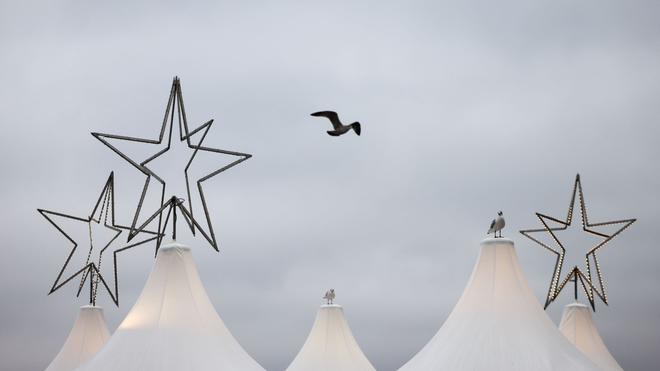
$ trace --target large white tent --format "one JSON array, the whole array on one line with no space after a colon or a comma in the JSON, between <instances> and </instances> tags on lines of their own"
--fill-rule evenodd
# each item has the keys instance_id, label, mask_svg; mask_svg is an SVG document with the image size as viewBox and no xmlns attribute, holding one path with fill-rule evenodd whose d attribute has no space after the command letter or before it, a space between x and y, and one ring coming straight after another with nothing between
<instances>
[{"instance_id":1,"label":"large white tent","mask_svg":"<svg viewBox=\"0 0 660 371\"><path fill-rule=\"evenodd\" d=\"M96 354L108 340L110 336L104 316L102 308L95 306L87 305L81 307L76 320L64 344L59 352L46 369L46 371L72 371Z\"/></svg>"},{"instance_id":2,"label":"large white tent","mask_svg":"<svg viewBox=\"0 0 660 371\"><path fill-rule=\"evenodd\" d=\"M560 371L599 370L596 366L564 337L544 311L529 286L520 266L512 240L504 238L490 238L482 241L480 254L470 279L459 301L439 331L420 352L402 367L400 371L471 370L506 371L538 371L555 370Z\"/></svg>"},{"instance_id":3,"label":"large white tent","mask_svg":"<svg viewBox=\"0 0 660 371\"><path fill-rule=\"evenodd\" d=\"M262 367L246 353L225 326L212 304L200 279L189 248L173 242L165 245L159 250L153 269L143 290L136 303L102 350L78 370L95 371L263 371Z\"/></svg>"},{"instance_id":4,"label":"large white tent","mask_svg":"<svg viewBox=\"0 0 660 371\"><path fill-rule=\"evenodd\" d=\"M315 322L305 343L286 371L376 371L358 345L346 320L341 305L327 304L320 307L317 314Z\"/></svg>"},{"instance_id":5,"label":"large white tent","mask_svg":"<svg viewBox=\"0 0 660 371\"><path fill-rule=\"evenodd\" d=\"M580 303L573 303L566 306L563 313L559 328L562 333L582 352L604 371L624 371L608 350L596 327L589 307Z\"/></svg>"}]
</instances>

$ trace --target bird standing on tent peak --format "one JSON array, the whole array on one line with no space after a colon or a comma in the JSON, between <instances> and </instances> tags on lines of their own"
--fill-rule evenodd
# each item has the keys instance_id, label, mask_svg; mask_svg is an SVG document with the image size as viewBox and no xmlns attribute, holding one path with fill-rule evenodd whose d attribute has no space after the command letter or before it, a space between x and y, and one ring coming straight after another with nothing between
<instances>
[{"instance_id":1,"label":"bird standing on tent peak","mask_svg":"<svg viewBox=\"0 0 660 371\"><path fill-rule=\"evenodd\" d=\"M323 298L324 299L326 300L326 304L333 304L333 302L335 298L335 293L334 289L330 289L328 292L327 290Z\"/></svg>"},{"instance_id":2,"label":"bird standing on tent peak","mask_svg":"<svg viewBox=\"0 0 660 371\"><path fill-rule=\"evenodd\" d=\"M337 112L332 111L319 111L311 114L311 116L320 117L324 117L330 120L333 126L333 130L326 131L330 136L339 136L344 134L350 130L353 129L358 136L361 134L361 126L359 122L354 122L348 125L343 125L339 119Z\"/></svg>"},{"instance_id":3,"label":"bird standing on tent peak","mask_svg":"<svg viewBox=\"0 0 660 371\"><path fill-rule=\"evenodd\" d=\"M492 221L489 229L487 233L488 234L493 233L495 238L498 238L497 232L499 232L499 237L502 238L501 231L505 226L505 218L504 220L502 211L498 211L498 216L494 219Z\"/></svg>"}]
</instances>

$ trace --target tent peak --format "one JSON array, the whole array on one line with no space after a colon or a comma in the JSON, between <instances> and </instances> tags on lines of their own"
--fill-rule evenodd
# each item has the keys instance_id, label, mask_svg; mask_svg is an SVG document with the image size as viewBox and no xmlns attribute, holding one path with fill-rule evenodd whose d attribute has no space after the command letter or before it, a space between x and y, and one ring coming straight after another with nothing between
<instances>
[{"instance_id":1,"label":"tent peak","mask_svg":"<svg viewBox=\"0 0 660 371\"><path fill-rule=\"evenodd\" d=\"M175 240L171 240L170 242L164 244L161 248L162 249L179 249L190 250L190 247L182 243L180 243Z\"/></svg>"},{"instance_id":2,"label":"tent peak","mask_svg":"<svg viewBox=\"0 0 660 371\"><path fill-rule=\"evenodd\" d=\"M513 246L515 242L511 239L504 237L499 237L497 238L491 237L483 239L480 244L483 246L486 245L509 245Z\"/></svg>"},{"instance_id":3,"label":"tent peak","mask_svg":"<svg viewBox=\"0 0 660 371\"><path fill-rule=\"evenodd\" d=\"M588 308L588 306L582 303L578 302L574 302L570 304L565 305L567 306L565 307L575 307L584 308Z\"/></svg>"},{"instance_id":4,"label":"tent peak","mask_svg":"<svg viewBox=\"0 0 660 371\"><path fill-rule=\"evenodd\" d=\"M328 308L342 308L342 306L338 304L323 304L319 307L323 309Z\"/></svg>"},{"instance_id":5,"label":"tent peak","mask_svg":"<svg viewBox=\"0 0 660 371\"><path fill-rule=\"evenodd\" d=\"M480 251L471 276L458 302L434 337L411 359L399 371L481 370L500 371L596 371L597 367L562 335L543 309L529 285L518 259L513 241L505 238L488 238L481 243Z\"/></svg>"}]
</instances>

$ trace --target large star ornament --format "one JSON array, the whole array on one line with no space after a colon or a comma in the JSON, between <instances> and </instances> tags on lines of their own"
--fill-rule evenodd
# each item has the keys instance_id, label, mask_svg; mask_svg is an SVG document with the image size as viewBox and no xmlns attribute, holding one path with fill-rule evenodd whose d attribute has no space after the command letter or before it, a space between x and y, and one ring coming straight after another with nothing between
<instances>
[{"instance_id":1,"label":"large star ornament","mask_svg":"<svg viewBox=\"0 0 660 371\"><path fill-rule=\"evenodd\" d=\"M157 218L159 236L156 248L156 254L168 225L169 217L173 215L173 237L176 237L176 215L178 208L194 236L198 230L215 250L219 251L218 244L207 207L203 187L204 182L224 171L250 158L250 154L214 148L203 146L203 142L214 121L208 121L193 130L189 130L184 106L179 77L174 77L162 125L157 139L138 138L112 134L92 133L92 135L146 176L141 195L132 222L128 240L132 239L150 223ZM185 141L187 146L191 151L190 157L184 169L188 206L178 196L174 195L166 200L166 184L165 180L149 168L149 163L170 150L175 116L179 127L179 141ZM196 183L207 225L203 228L194 217L188 173L188 169L199 151L228 155L237 159L199 178ZM167 139L165 145L153 155L139 162L129 157L112 144L111 140L127 141L162 146L167 131ZM144 219L140 218L144 200L153 177L161 186L160 207ZM195 134L200 138L196 141L192 141Z\"/></svg>"},{"instance_id":2,"label":"large star ornament","mask_svg":"<svg viewBox=\"0 0 660 371\"><path fill-rule=\"evenodd\" d=\"M115 222L114 193L114 174L111 172L89 216L81 217L43 209L38 209L39 213L65 237L73 246L51 288L48 294L51 294L76 278L80 276L81 278L77 294L79 296L86 282L89 281L89 303L95 306L99 283L105 288L115 305L119 305L119 298L117 268L117 254L121 252L141 244L156 240L158 236L155 232L143 231L149 236L135 243L125 245L113 251L112 271L114 275L114 284L112 289L103 275L109 264L103 264L103 256L106 251L117 239L123 231L130 231L129 227L120 225ZM63 218L87 224L89 232L89 247L84 264L71 275L63 277L72 259L78 250L78 243L61 226L56 223L55 218ZM112 231L112 237L107 241L100 243L93 238L92 224L100 225Z\"/></svg>"},{"instance_id":3,"label":"large star ornament","mask_svg":"<svg viewBox=\"0 0 660 371\"><path fill-rule=\"evenodd\" d=\"M519 232L556 255L555 267L549 288L544 309L549 306L566 286L568 282L573 282L575 286L575 295L577 300L577 286L579 282L593 309L595 310L595 297L598 296L607 306L608 302L602 271L598 262L597 251L637 220L635 219L627 219L596 223L589 222L579 174L576 177L566 219L562 221L556 218L539 213L535 213L542 224L543 228L524 230ZM585 256L585 263L586 273L576 265L562 277L562 273L565 257L565 248L554 232L561 230L566 230L573 220L573 211L577 194L580 202L581 223L583 231L602 238L596 245L589 249ZM559 248L554 248L534 237L530 234L539 232L548 232ZM620 226L613 233L598 232L595 228L613 225ZM548 226L548 222L560 224L556 227ZM596 272L596 283L592 275L592 269Z\"/></svg>"}]
</instances>

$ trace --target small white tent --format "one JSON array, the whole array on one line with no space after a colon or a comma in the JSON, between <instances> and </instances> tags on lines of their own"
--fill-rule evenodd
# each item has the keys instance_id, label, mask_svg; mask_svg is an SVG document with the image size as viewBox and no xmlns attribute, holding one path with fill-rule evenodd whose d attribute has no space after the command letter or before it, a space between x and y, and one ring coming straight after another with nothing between
<instances>
[{"instance_id":1,"label":"small white tent","mask_svg":"<svg viewBox=\"0 0 660 371\"><path fill-rule=\"evenodd\" d=\"M420 352L402 367L399 371L434 371L438 370L543 371L555 370L560 371L597 370L596 366L563 336L541 307L529 286L518 261L513 241L505 238L490 238L482 241L480 254L470 279L460 299L439 331Z\"/></svg>"},{"instance_id":2,"label":"small white tent","mask_svg":"<svg viewBox=\"0 0 660 371\"><path fill-rule=\"evenodd\" d=\"M286 371L376 371L358 345L346 320L341 306L335 304L321 305L317 314L315 322L309 335L301 350Z\"/></svg>"},{"instance_id":3,"label":"small white tent","mask_svg":"<svg viewBox=\"0 0 660 371\"><path fill-rule=\"evenodd\" d=\"M107 341L110 336L104 316L102 308L89 305L81 307L76 320L64 344L59 352L46 369L46 371L71 371L77 368L81 364L89 359L97 353Z\"/></svg>"},{"instance_id":4,"label":"small white tent","mask_svg":"<svg viewBox=\"0 0 660 371\"><path fill-rule=\"evenodd\" d=\"M262 367L249 356L228 330L214 308L200 279L189 248L177 243L169 243L160 248L153 269L143 290L136 303L102 350L79 370L94 371L263 371Z\"/></svg>"},{"instance_id":5,"label":"small white tent","mask_svg":"<svg viewBox=\"0 0 660 371\"><path fill-rule=\"evenodd\" d=\"M565 307L559 328L562 333L581 351L590 359L604 371L624 371L611 354L604 343L597 329L593 320L590 308L583 304L579 303L572 303Z\"/></svg>"}]
</instances>

